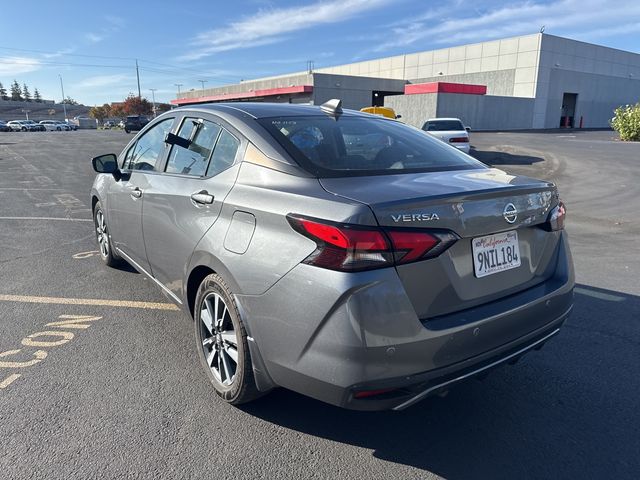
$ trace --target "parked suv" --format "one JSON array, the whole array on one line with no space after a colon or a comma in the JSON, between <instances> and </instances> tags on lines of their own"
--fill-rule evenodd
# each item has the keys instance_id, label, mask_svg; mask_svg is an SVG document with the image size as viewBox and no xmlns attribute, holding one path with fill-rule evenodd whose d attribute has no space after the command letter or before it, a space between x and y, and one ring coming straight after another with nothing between
<instances>
[{"instance_id":1,"label":"parked suv","mask_svg":"<svg viewBox=\"0 0 640 480\"><path fill-rule=\"evenodd\" d=\"M43 120L39 121L40 125L44 126L47 131L67 131L71 129L66 123L56 120Z\"/></svg>"},{"instance_id":2,"label":"parked suv","mask_svg":"<svg viewBox=\"0 0 640 480\"><path fill-rule=\"evenodd\" d=\"M133 131L138 131L140 130L149 123L148 117L140 115L135 115L131 116L128 116L125 121L124 128L126 133L129 133Z\"/></svg>"},{"instance_id":3,"label":"parked suv","mask_svg":"<svg viewBox=\"0 0 640 480\"><path fill-rule=\"evenodd\" d=\"M108 154L92 159L97 175L90 193L100 258L111 267L124 260L148 277L193 318L195 350L217 394L232 405L250 401L279 385L336 405L360 410L403 409L464 379L505 363L512 363L556 335L573 308L574 271L564 226L566 210L553 183L514 175L487 166L436 139L398 121L341 109L339 101L331 101L321 107L259 103L214 104L175 109L158 117L131 140L120 155ZM523 380L522 386L544 390L545 385L529 385ZM358 142L372 137L381 141Z\"/></svg>"},{"instance_id":4,"label":"parked suv","mask_svg":"<svg viewBox=\"0 0 640 480\"><path fill-rule=\"evenodd\" d=\"M25 132L30 131L44 131L44 127L32 121L22 120L13 120L6 123L14 131L21 131Z\"/></svg>"}]
</instances>

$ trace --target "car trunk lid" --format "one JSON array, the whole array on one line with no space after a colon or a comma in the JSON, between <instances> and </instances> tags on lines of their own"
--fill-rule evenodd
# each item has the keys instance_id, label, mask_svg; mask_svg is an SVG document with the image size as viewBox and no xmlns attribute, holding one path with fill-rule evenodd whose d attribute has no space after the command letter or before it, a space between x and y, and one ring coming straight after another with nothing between
<instances>
[{"instance_id":1,"label":"car trunk lid","mask_svg":"<svg viewBox=\"0 0 640 480\"><path fill-rule=\"evenodd\" d=\"M527 288L541 282L552 274L558 239L558 235L538 227L546 221L551 208L558 202L554 184L520 176L514 176L496 169L467 170L376 176L320 179L326 191L370 205L381 227L389 228L407 228L431 230L446 230L455 233L460 239L444 253L435 258L396 266L398 273L419 317L424 319L473 307ZM520 262L519 266L478 278L475 271L472 241L485 236L516 231ZM518 215L513 221L509 213L512 204Z\"/></svg>"}]
</instances>

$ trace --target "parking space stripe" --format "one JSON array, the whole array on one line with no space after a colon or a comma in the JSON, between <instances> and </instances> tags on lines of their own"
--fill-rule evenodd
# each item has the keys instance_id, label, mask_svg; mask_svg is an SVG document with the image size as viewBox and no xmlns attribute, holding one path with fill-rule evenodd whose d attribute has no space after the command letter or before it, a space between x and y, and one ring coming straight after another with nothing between
<instances>
[{"instance_id":1,"label":"parking space stripe","mask_svg":"<svg viewBox=\"0 0 640 480\"><path fill-rule=\"evenodd\" d=\"M178 311L179 309L176 305L169 303L150 302L117 300L97 299L76 298L54 297L26 296L21 295L0 295L0 301L11 302L30 303L49 304L72 305L83 305L98 306L117 307L160 310Z\"/></svg>"},{"instance_id":2,"label":"parking space stripe","mask_svg":"<svg viewBox=\"0 0 640 480\"><path fill-rule=\"evenodd\" d=\"M67 218L45 217L0 217L0 220L37 220L60 221L83 222L93 222L93 219L81 218Z\"/></svg>"},{"instance_id":3,"label":"parking space stripe","mask_svg":"<svg viewBox=\"0 0 640 480\"><path fill-rule=\"evenodd\" d=\"M0 383L0 389L3 389L7 387L16 380L21 377L21 374L12 374Z\"/></svg>"}]
</instances>

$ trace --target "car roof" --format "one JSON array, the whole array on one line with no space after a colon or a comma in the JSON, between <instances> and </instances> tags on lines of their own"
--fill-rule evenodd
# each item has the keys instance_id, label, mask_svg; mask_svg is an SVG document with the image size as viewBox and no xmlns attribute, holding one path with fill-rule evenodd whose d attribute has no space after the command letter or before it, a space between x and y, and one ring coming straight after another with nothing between
<instances>
[{"instance_id":1,"label":"car roof","mask_svg":"<svg viewBox=\"0 0 640 480\"><path fill-rule=\"evenodd\" d=\"M450 117L440 117L436 118L431 118L427 120L428 122L433 121L462 121L458 118Z\"/></svg>"},{"instance_id":2,"label":"car roof","mask_svg":"<svg viewBox=\"0 0 640 480\"><path fill-rule=\"evenodd\" d=\"M233 116L238 116L237 113L243 113L254 118L262 118L284 116L304 116L324 114L320 108L320 106L295 104L279 103L245 102L227 102L225 103L202 104L180 107L174 110L200 110L216 112L224 112ZM344 109L342 114L350 116L363 116L370 119L370 114L362 113L354 110Z\"/></svg>"}]
</instances>

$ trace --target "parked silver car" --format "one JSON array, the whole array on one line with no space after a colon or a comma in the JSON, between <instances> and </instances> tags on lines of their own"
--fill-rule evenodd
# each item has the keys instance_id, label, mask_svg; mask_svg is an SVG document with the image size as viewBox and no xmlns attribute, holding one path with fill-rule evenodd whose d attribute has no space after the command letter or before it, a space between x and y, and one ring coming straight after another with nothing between
<instances>
[{"instance_id":1,"label":"parked silver car","mask_svg":"<svg viewBox=\"0 0 640 480\"><path fill-rule=\"evenodd\" d=\"M134 138L119 156L108 154L93 159L96 177L91 193L97 239L103 261L111 266L123 259L151 279L194 319L196 351L218 396L233 404L247 402L279 385L339 406L363 410L402 409L461 380L522 356L556 334L572 309L574 274L564 223L565 209L553 184L492 169L432 137L396 121L342 109L336 100L319 107L266 103L218 104L179 108L157 117Z\"/></svg>"}]
</instances>

